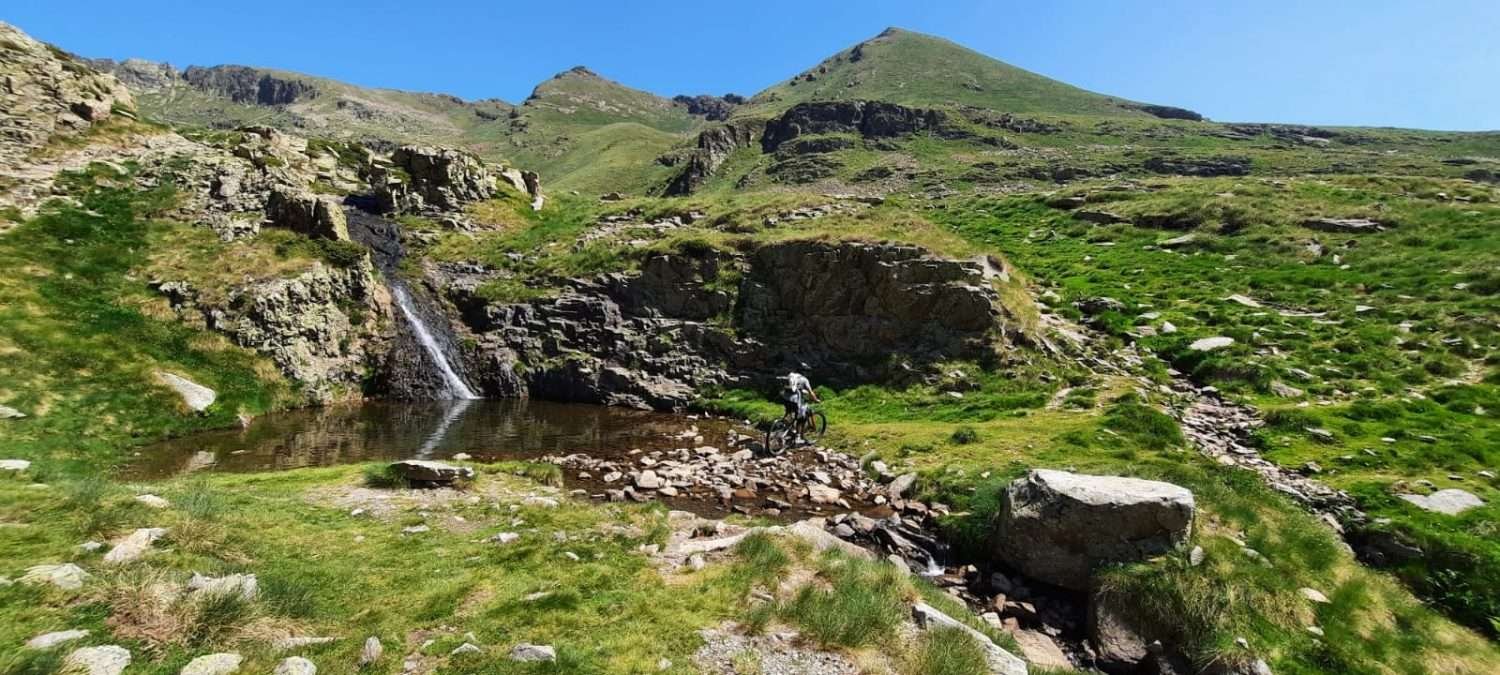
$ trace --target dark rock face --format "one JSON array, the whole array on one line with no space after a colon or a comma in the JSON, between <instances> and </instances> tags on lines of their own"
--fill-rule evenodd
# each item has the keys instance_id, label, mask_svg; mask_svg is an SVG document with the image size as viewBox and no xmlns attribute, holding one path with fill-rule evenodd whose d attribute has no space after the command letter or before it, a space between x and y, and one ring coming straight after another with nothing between
<instances>
[{"instance_id":1,"label":"dark rock face","mask_svg":"<svg viewBox=\"0 0 1500 675\"><path fill-rule=\"evenodd\" d=\"M1204 117L1200 114L1191 110L1170 106L1150 104L1131 105L1130 107L1162 119L1175 119L1195 121L1203 121Z\"/></svg>"},{"instance_id":2,"label":"dark rock face","mask_svg":"<svg viewBox=\"0 0 1500 675\"><path fill-rule=\"evenodd\" d=\"M689 114L701 116L710 121L726 121L734 109L745 101L743 97L733 94L728 94L724 96L700 95L693 96L679 95L672 98L674 102L684 106Z\"/></svg>"},{"instance_id":3,"label":"dark rock face","mask_svg":"<svg viewBox=\"0 0 1500 675\"><path fill-rule=\"evenodd\" d=\"M460 270L441 270L433 285L445 289L475 339L476 347L466 352L467 368L488 395L537 397L661 409L682 409L703 386L761 386L802 361L823 380L869 381L886 375L890 355L897 350L916 364L960 356L980 357L998 333L999 301L979 264L932 257L920 248L861 243L785 242L742 255L711 251L700 254L660 254L643 261L641 272L570 281L561 296L508 304L492 304L474 293L488 276Z\"/></svg>"},{"instance_id":4,"label":"dark rock face","mask_svg":"<svg viewBox=\"0 0 1500 675\"><path fill-rule=\"evenodd\" d=\"M795 241L760 248L750 259L750 268L740 292L738 321L745 331L789 352L849 360L871 359L887 355L897 344L904 354L974 355L983 346L999 315L997 294L985 281L979 264L936 258L918 247L807 241Z\"/></svg>"},{"instance_id":5,"label":"dark rock face","mask_svg":"<svg viewBox=\"0 0 1500 675\"><path fill-rule=\"evenodd\" d=\"M750 147L762 129L762 123L754 120L743 120L706 129L699 134L696 148L686 158L684 168L664 190L668 196L690 194L708 180L716 169L736 150L743 147Z\"/></svg>"},{"instance_id":6,"label":"dark rock face","mask_svg":"<svg viewBox=\"0 0 1500 675\"><path fill-rule=\"evenodd\" d=\"M316 96L318 92L314 85L302 80L281 78L255 68L232 65L222 65L209 67L189 66L182 74L182 78L189 84L201 90L230 98L233 102L268 106L285 105Z\"/></svg>"},{"instance_id":7,"label":"dark rock face","mask_svg":"<svg viewBox=\"0 0 1500 675\"><path fill-rule=\"evenodd\" d=\"M923 131L940 130L947 120L946 114L937 110L912 108L878 101L839 101L835 102L812 102L798 104L767 124L762 140L764 152L774 152L784 143L802 135L837 133L854 133L866 138L895 137Z\"/></svg>"},{"instance_id":8,"label":"dark rock face","mask_svg":"<svg viewBox=\"0 0 1500 675\"><path fill-rule=\"evenodd\" d=\"M1251 158L1234 156L1191 158L1168 156L1157 156L1145 160L1142 168L1155 173L1202 177L1225 176L1243 176L1249 173L1251 166Z\"/></svg>"}]
</instances>

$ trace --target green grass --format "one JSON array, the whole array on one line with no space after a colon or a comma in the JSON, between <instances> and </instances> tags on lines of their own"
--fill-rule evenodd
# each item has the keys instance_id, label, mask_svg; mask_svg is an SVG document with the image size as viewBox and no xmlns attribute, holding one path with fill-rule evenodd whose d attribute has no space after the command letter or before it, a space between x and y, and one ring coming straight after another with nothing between
<instances>
[{"instance_id":1,"label":"green grass","mask_svg":"<svg viewBox=\"0 0 1500 675\"><path fill-rule=\"evenodd\" d=\"M128 177L98 165L86 172L65 177L64 186L81 202L76 206L58 202L0 239L0 263L8 272L0 282L0 350L8 354L0 363L5 402L30 416L0 426L0 441L9 455L36 461L33 471L41 476L73 475L110 465L125 447L163 436L233 423L238 413L254 414L288 403L292 392L259 357L229 345L225 339L201 333L152 309L153 294L132 271L145 263L154 234L174 227L151 219L152 214L171 206L175 198L169 186L139 193L114 186ZM202 415L185 415L175 394L155 383L153 372L158 369L175 372L217 390L219 400Z\"/></svg>"}]
</instances>

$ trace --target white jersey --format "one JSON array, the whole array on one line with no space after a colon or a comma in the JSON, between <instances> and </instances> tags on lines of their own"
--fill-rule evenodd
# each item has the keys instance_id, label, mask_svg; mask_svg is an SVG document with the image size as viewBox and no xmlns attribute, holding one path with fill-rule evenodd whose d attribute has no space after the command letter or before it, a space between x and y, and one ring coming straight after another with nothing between
<instances>
[{"instance_id":1,"label":"white jersey","mask_svg":"<svg viewBox=\"0 0 1500 675\"><path fill-rule=\"evenodd\" d=\"M812 391L811 382L804 376L796 372L792 372L787 375L788 387L792 394L799 397L805 394L810 394Z\"/></svg>"}]
</instances>

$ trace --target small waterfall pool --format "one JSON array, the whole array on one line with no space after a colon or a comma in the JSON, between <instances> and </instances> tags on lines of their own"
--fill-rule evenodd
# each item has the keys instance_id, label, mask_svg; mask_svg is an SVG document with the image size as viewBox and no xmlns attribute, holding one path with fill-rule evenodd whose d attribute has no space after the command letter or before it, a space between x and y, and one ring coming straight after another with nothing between
<instances>
[{"instance_id":1,"label":"small waterfall pool","mask_svg":"<svg viewBox=\"0 0 1500 675\"><path fill-rule=\"evenodd\" d=\"M533 459L555 454L584 453L600 456L620 456L635 450L649 451L683 446L682 434L692 429L708 443L722 443L732 426L728 420L585 404L560 403L522 399L463 399L447 401L374 401L279 412L259 417L246 427L203 432L142 447L127 473L139 478L165 477L192 470L263 471L412 458L447 459L461 452L481 461Z\"/></svg>"}]
</instances>

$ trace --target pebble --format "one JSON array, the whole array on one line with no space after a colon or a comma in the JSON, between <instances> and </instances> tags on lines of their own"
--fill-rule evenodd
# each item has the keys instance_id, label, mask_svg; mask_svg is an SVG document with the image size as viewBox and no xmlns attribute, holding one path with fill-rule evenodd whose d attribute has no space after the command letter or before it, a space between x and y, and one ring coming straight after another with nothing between
<instances>
[{"instance_id":1,"label":"pebble","mask_svg":"<svg viewBox=\"0 0 1500 675\"><path fill-rule=\"evenodd\" d=\"M465 642L450 652L450 656L455 656L463 654L475 654L483 652L481 648L469 642Z\"/></svg>"},{"instance_id":2,"label":"pebble","mask_svg":"<svg viewBox=\"0 0 1500 675\"><path fill-rule=\"evenodd\" d=\"M1314 603L1325 604L1331 602L1323 593L1315 589L1307 587L1299 588L1299 593L1306 599Z\"/></svg>"}]
</instances>

